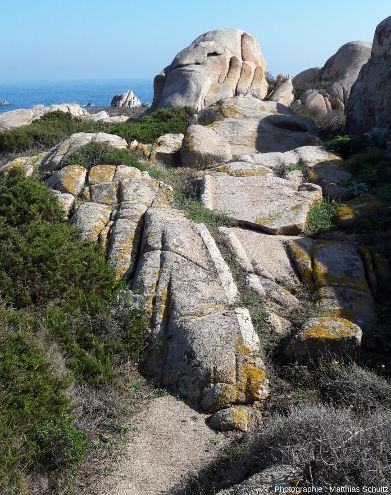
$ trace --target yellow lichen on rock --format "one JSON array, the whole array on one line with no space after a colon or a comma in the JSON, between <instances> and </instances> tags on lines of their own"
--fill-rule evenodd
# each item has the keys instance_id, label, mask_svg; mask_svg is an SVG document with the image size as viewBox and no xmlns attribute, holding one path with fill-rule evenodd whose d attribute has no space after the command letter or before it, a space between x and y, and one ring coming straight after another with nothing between
<instances>
[{"instance_id":1,"label":"yellow lichen on rock","mask_svg":"<svg viewBox=\"0 0 391 495\"><path fill-rule=\"evenodd\" d=\"M290 252L298 272L303 282L308 286L313 287L313 277L312 262L310 248L304 244L299 241L292 241L289 245Z\"/></svg>"},{"instance_id":2,"label":"yellow lichen on rock","mask_svg":"<svg viewBox=\"0 0 391 495\"><path fill-rule=\"evenodd\" d=\"M86 174L86 169L79 165L70 165L65 168L61 179L62 181L62 185L66 192L76 195L79 193L79 187L80 181Z\"/></svg>"},{"instance_id":3,"label":"yellow lichen on rock","mask_svg":"<svg viewBox=\"0 0 391 495\"><path fill-rule=\"evenodd\" d=\"M88 180L91 185L103 182L110 182L113 180L116 170L116 166L112 165L96 165L90 169Z\"/></svg>"},{"instance_id":4,"label":"yellow lichen on rock","mask_svg":"<svg viewBox=\"0 0 391 495\"><path fill-rule=\"evenodd\" d=\"M303 331L299 333L299 338L303 341L309 339L339 339L350 336L359 332L359 327L346 319L340 318L336 316L330 316L328 317L321 317L317 319L317 323L307 328Z\"/></svg>"}]
</instances>

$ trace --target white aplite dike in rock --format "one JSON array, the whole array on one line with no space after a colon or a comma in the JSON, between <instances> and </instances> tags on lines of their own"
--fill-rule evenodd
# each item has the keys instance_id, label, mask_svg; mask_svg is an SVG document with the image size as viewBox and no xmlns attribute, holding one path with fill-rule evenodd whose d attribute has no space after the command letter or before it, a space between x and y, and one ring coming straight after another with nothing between
<instances>
[{"instance_id":1,"label":"white aplite dike in rock","mask_svg":"<svg viewBox=\"0 0 391 495\"><path fill-rule=\"evenodd\" d=\"M266 96L268 86L265 76L266 64L256 39L246 32L239 29L220 29L208 32L200 36L187 47L176 55L171 64L155 77L153 108L159 108L181 106L190 106L199 110L208 106L223 98L241 95L249 94L261 99Z\"/></svg>"}]
</instances>

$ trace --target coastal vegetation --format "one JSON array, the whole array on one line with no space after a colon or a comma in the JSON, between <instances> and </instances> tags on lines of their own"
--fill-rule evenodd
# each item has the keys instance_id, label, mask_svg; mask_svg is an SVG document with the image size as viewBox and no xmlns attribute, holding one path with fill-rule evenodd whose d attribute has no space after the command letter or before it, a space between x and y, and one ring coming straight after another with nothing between
<instances>
[{"instance_id":1,"label":"coastal vegetation","mask_svg":"<svg viewBox=\"0 0 391 495\"><path fill-rule=\"evenodd\" d=\"M142 346L145 323L143 313L134 309L124 313L116 310L116 302L128 289L116 282L112 268L107 263L99 245L82 239L81 232L65 222L55 196L41 183L25 176L18 169L0 177L0 331L0 488L3 493L22 490L24 472L42 471L55 474L61 480L67 479L81 462L84 451L91 446L91 432L87 435L79 425L71 390L72 384L100 387L117 388L117 366L125 359L136 358ZM47 352L53 345L57 346L57 351Z\"/></svg>"},{"instance_id":2,"label":"coastal vegetation","mask_svg":"<svg viewBox=\"0 0 391 495\"><path fill-rule=\"evenodd\" d=\"M30 150L44 150L53 146L72 134L79 132L103 132L117 135L126 139L128 143L134 140L144 143L151 143L160 136L167 133L183 133L191 117L195 113L194 109L186 107L163 109L147 114L136 121L129 121L117 124L108 124L79 119L63 112L58 111L46 114L40 119L33 122L29 125L6 131L0 134L0 153L15 153Z\"/></svg>"}]
</instances>

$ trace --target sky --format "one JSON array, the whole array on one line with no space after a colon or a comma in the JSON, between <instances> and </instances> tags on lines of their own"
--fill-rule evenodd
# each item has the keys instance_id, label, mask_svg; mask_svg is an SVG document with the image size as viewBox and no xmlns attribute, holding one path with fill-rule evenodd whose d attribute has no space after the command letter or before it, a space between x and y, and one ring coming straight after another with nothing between
<instances>
[{"instance_id":1,"label":"sky","mask_svg":"<svg viewBox=\"0 0 391 495\"><path fill-rule=\"evenodd\" d=\"M236 27L247 31L256 37L267 62L267 70L274 75L280 72L293 76L306 68L322 65L344 43L355 40L371 41L377 24L391 14L391 0L374 0L367 2L358 0L233 0L0 0L0 81L152 78L171 62L177 52L187 46L199 35L213 29L228 27Z\"/></svg>"}]
</instances>

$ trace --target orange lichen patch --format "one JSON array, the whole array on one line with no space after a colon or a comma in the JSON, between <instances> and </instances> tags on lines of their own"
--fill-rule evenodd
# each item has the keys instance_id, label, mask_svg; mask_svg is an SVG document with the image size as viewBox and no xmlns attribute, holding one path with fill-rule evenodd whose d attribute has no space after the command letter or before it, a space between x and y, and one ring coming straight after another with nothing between
<instances>
[{"instance_id":1,"label":"orange lichen patch","mask_svg":"<svg viewBox=\"0 0 391 495\"><path fill-rule=\"evenodd\" d=\"M159 191L157 195L153 201L153 207L166 207L171 205L172 204L173 196L174 195L173 191L172 191L168 189L164 190L159 190Z\"/></svg>"},{"instance_id":2,"label":"orange lichen patch","mask_svg":"<svg viewBox=\"0 0 391 495\"><path fill-rule=\"evenodd\" d=\"M245 344L243 338L244 337L239 337L236 342L235 348L236 352L236 354L238 354L242 356L249 356L251 355L251 351L250 347Z\"/></svg>"},{"instance_id":3,"label":"orange lichen patch","mask_svg":"<svg viewBox=\"0 0 391 495\"><path fill-rule=\"evenodd\" d=\"M91 186L90 188L92 200L101 203L110 205L117 202L117 192L118 184L114 182L109 182L107 183L99 183Z\"/></svg>"},{"instance_id":4,"label":"orange lichen patch","mask_svg":"<svg viewBox=\"0 0 391 495\"><path fill-rule=\"evenodd\" d=\"M372 213L380 207L381 205L377 198L372 195L367 193L364 193L342 205L337 209L336 216L336 220L340 223L353 221L355 219L359 217L366 216Z\"/></svg>"},{"instance_id":5,"label":"orange lichen patch","mask_svg":"<svg viewBox=\"0 0 391 495\"><path fill-rule=\"evenodd\" d=\"M153 284L148 296L147 300L146 309L146 313L149 319L151 319L153 314L154 308L154 301L156 297L156 293L157 279Z\"/></svg>"},{"instance_id":6,"label":"orange lichen patch","mask_svg":"<svg viewBox=\"0 0 391 495\"><path fill-rule=\"evenodd\" d=\"M168 298L168 290L169 289L165 288L161 291L160 300L160 305L159 312L161 317L163 317L164 314L166 309L166 306Z\"/></svg>"},{"instance_id":7,"label":"orange lichen patch","mask_svg":"<svg viewBox=\"0 0 391 495\"><path fill-rule=\"evenodd\" d=\"M279 212L272 214L264 217L260 217L256 218L255 222L257 225L266 226L273 224L274 222L280 218L281 218L281 213Z\"/></svg>"},{"instance_id":8,"label":"orange lichen patch","mask_svg":"<svg viewBox=\"0 0 391 495\"><path fill-rule=\"evenodd\" d=\"M292 241L289 245L289 247L293 260L301 278L304 283L308 285L313 286L313 273L312 266L311 253L306 250L306 246L301 244L299 241Z\"/></svg>"},{"instance_id":9,"label":"orange lichen patch","mask_svg":"<svg viewBox=\"0 0 391 495\"><path fill-rule=\"evenodd\" d=\"M106 225L101 231L98 236L98 241L102 246L105 250L107 243L108 237L110 229L110 225Z\"/></svg>"},{"instance_id":10,"label":"orange lichen patch","mask_svg":"<svg viewBox=\"0 0 391 495\"><path fill-rule=\"evenodd\" d=\"M315 258L313 262L313 273L314 271L316 285L319 287L326 286L349 287L355 290L360 291L364 291L368 290L368 285L365 279L354 278L347 275L335 275L326 270L319 261Z\"/></svg>"},{"instance_id":11,"label":"orange lichen patch","mask_svg":"<svg viewBox=\"0 0 391 495\"><path fill-rule=\"evenodd\" d=\"M301 206L300 204L295 204L297 205L292 205L294 206L290 207L290 211L295 212L299 210L300 210Z\"/></svg>"},{"instance_id":12,"label":"orange lichen patch","mask_svg":"<svg viewBox=\"0 0 391 495\"><path fill-rule=\"evenodd\" d=\"M317 319L317 323L305 329L298 334L301 341L309 339L323 340L328 339L341 339L353 336L360 333L359 327L358 327L346 319L340 318L336 316L331 316L327 317L321 317Z\"/></svg>"},{"instance_id":13,"label":"orange lichen patch","mask_svg":"<svg viewBox=\"0 0 391 495\"><path fill-rule=\"evenodd\" d=\"M243 364L239 369L237 382L237 386L238 390L244 392L246 400L246 402L252 402L260 398L264 394L266 383L266 377L264 371L251 364Z\"/></svg>"},{"instance_id":14,"label":"orange lichen patch","mask_svg":"<svg viewBox=\"0 0 391 495\"><path fill-rule=\"evenodd\" d=\"M85 177L86 173L86 169L79 165L70 165L65 168L61 179L62 185L65 191L72 194L77 195L80 189L79 188L80 180Z\"/></svg>"},{"instance_id":15,"label":"orange lichen patch","mask_svg":"<svg viewBox=\"0 0 391 495\"><path fill-rule=\"evenodd\" d=\"M231 411L230 415L230 419L232 423L237 429L246 430L248 426L249 420L249 413L247 409L243 407L237 407Z\"/></svg>"},{"instance_id":16,"label":"orange lichen patch","mask_svg":"<svg viewBox=\"0 0 391 495\"><path fill-rule=\"evenodd\" d=\"M112 262L115 264L116 278L118 280L120 280L128 269L130 264L132 249L134 238L134 232L125 237L125 239L121 239L121 242L116 241L115 246L115 251L113 250Z\"/></svg>"},{"instance_id":17,"label":"orange lichen patch","mask_svg":"<svg viewBox=\"0 0 391 495\"><path fill-rule=\"evenodd\" d=\"M91 168L88 179L91 185L103 182L112 182L113 178L116 171L116 166L112 165L98 165Z\"/></svg>"}]
</instances>

